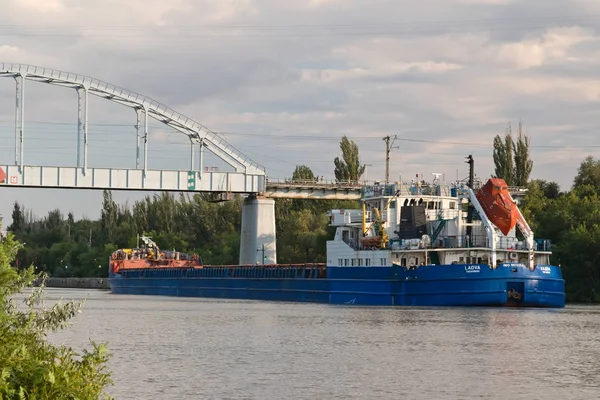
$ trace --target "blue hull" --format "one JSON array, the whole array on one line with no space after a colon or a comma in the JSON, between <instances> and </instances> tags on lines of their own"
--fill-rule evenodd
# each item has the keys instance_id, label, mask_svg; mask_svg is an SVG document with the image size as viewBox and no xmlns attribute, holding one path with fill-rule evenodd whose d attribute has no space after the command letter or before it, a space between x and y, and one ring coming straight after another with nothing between
<instances>
[{"instance_id":1,"label":"blue hull","mask_svg":"<svg viewBox=\"0 0 600 400\"><path fill-rule=\"evenodd\" d=\"M519 264L503 264L494 271L485 265L457 265L424 266L411 270L399 266L379 267L350 267L304 268L278 268L258 266L250 267L214 267L199 269L132 270L119 274L112 274L109 279L112 292L116 294L127 294L242 299L379 306L495 306L548 307L559 308L565 305L565 284L559 267L551 266L538 266L533 272Z\"/></svg>"}]
</instances>

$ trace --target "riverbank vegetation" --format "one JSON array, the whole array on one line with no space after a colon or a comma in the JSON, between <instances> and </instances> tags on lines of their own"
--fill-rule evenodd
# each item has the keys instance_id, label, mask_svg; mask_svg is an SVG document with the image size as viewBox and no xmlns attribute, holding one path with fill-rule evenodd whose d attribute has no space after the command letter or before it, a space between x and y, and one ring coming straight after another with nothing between
<instances>
[{"instance_id":1,"label":"riverbank vegetation","mask_svg":"<svg viewBox=\"0 0 600 400\"><path fill-rule=\"evenodd\" d=\"M101 215L99 220L84 219L76 221L71 214L64 215L60 210L52 211L42 218L34 218L31 211L15 203L10 229L20 241L27 243L27 247L20 250L18 256L18 266L35 265L37 269L53 276L107 276L108 255L119 247L135 247L137 234L148 234L163 248L201 254L205 263L218 264L238 264L242 197L236 196L230 201L215 204L209 194L174 194L164 193L150 196L129 206L115 203L110 192L105 192ZM529 156L529 138L523 135L520 123L515 144L509 127L504 138L497 137L494 141L494 158L497 176L506 178L513 184L526 184L528 191L521 207L537 237L552 240L554 252L552 262L562 266L567 285L568 301L587 302L600 302L600 233L600 160L589 157L582 162L572 188L562 191L557 183L528 179L534 165ZM278 199L276 205L277 258L279 263L306 262L326 262L325 243L333 234L327 223L326 211L330 209L359 208L359 203L354 201L326 201ZM336 176L359 179L363 169L360 163L357 146L344 138L340 145L343 157L334 164ZM294 170L293 179L315 179L309 166L301 165Z\"/></svg>"},{"instance_id":2,"label":"riverbank vegetation","mask_svg":"<svg viewBox=\"0 0 600 400\"><path fill-rule=\"evenodd\" d=\"M104 345L93 343L91 350L85 350L79 355L67 346L55 346L46 341L46 337L48 333L65 327L70 319L76 315L80 309L82 303L72 302L57 304L50 309L43 308L43 286L33 289L32 282L36 277L32 268L25 268L18 270L11 265L19 251L23 250L22 245L15 241L11 233L0 241L0 399L72 399L91 400L103 398L103 390L111 384L110 373L105 369L108 356ZM15 299L25 298L25 305L21 306ZM27 287L30 293L23 293Z\"/></svg>"}]
</instances>

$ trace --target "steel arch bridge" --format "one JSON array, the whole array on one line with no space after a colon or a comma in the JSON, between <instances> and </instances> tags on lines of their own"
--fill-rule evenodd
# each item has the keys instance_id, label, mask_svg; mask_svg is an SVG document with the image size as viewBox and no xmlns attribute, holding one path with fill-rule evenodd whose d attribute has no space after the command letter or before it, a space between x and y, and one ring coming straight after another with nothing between
<instances>
[{"instance_id":1,"label":"steel arch bridge","mask_svg":"<svg viewBox=\"0 0 600 400\"><path fill-rule=\"evenodd\" d=\"M197 122L150 98L87 76L24 64L0 63L0 77L14 78L16 83L14 165L0 164L0 186L51 188L211 192L227 195L222 199L227 200L230 193L249 194L243 205L240 247L240 264L256 264L257 248L266 249L265 257L269 264L276 264L276 246L274 200L262 198L359 199L361 194L361 185L357 183L267 181L265 168L251 160L214 132ZM25 164L25 81L35 81L77 90L78 108L77 167L35 166ZM88 167L88 95L97 96L133 109L137 115L136 169L95 168ZM190 169L186 171L154 170L148 168L148 117L154 119L186 135L190 141ZM205 148L232 167L234 172L221 172L205 171L203 167L203 153ZM196 163L195 148L198 153L198 163Z\"/></svg>"},{"instance_id":2,"label":"steel arch bridge","mask_svg":"<svg viewBox=\"0 0 600 400\"><path fill-rule=\"evenodd\" d=\"M267 178L265 168L247 157L217 134L201 124L148 97L88 76L32 65L13 63L0 63L0 77L14 78L16 83L15 132L14 164L9 165L0 159L0 185L47 188L134 190L212 192L225 195L220 199L227 199L229 193L259 194L272 198L336 199L360 199L362 185L358 183L338 182L293 182ZM77 91L78 107L77 167L38 166L24 164L26 135L25 122L25 82L29 80L73 89ZM100 168L88 168L88 98L90 94L133 109L137 116L137 128L136 169ZM186 135L190 141L190 167L188 171L156 170L148 169L148 121L150 117ZM214 172L203 169L203 156L205 148L233 168L235 172Z\"/></svg>"},{"instance_id":3,"label":"steel arch bridge","mask_svg":"<svg viewBox=\"0 0 600 400\"><path fill-rule=\"evenodd\" d=\"M151 190L184 190L229 193L263 193L266 188L266 172L264 168L247 157L217 134L201 124L148 97L88 76L25 64L0 63L0 77L13 77L16 83L15 134L14 165L2 165L7 185L31 187ZM25 165L24 160L26 138L25 119L25 83L29 80L75 89L78 95L77 167L54 167ZM137 136L136 169L88 168L88 95L94 95L131 108L137 112ZM148 116L186 135L190 141L190 171L148 170ZM235 172L205 172L202 167L203 153L205 148L232 167ZM197 147L199 160L197 168L194 153Z\"/></svg>"}]
</instances>

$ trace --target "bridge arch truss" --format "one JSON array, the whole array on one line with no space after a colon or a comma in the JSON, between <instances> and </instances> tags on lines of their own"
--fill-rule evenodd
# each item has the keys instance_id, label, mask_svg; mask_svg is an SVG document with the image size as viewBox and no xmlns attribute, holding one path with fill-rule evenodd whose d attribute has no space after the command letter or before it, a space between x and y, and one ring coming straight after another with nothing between
<instances>
[{"instance_id":1,"label":"bridge arch truss","mask_svg":"<svg viewBox=\"0 0 600 400\"><path fill-rule=\"evenodd\" d=\"M266 182L266 173L264 168L247 157L230 144L221 136L199 123L148 97L88 76L25 64L0 63L0 77L13 77L16 82L15 135L15 152L14 165L5 165L6 184L39 187L49 187L151 190L184 190L216 192L264 193ZM77 167L54 167L28 166L24 164L25 122L25 81L35 81L75 89L78 95L78 120ZM88 125L87 105L89 94L135 109L137 116L137 140L136 169L111 169L87 168ZM150 117L186 135L190 141L190 171L173 171L151 170L147 167L148 121ZM202 155L205 148L234 168L235 172L203 172L202 167ZM194 151L196 147L200 158L196 169Z\"/></svg>"}]
</instances>

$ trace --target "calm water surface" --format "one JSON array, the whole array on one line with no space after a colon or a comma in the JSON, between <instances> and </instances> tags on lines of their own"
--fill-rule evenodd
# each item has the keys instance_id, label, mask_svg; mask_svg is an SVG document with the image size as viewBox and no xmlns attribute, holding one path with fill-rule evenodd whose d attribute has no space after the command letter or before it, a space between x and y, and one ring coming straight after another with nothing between
<instances>
[{"instance_id":1,"label":"calm water surface","mask_svg":"<svg viewBox=\"0 0 600 400\"><path fill-rule=\"evenodd\" d=\"M71 328L51 336L51 340L81 349L89 340L108 341L112 357L110 364L115 384L108 392L118 399L457 399L600 399L600 307L572 306L562 310L539 310L467 308L381 308L262 302L114 295L104 291L48 289L48 300L88 298L83 311Z\"/></svg>"}]
</instances>

